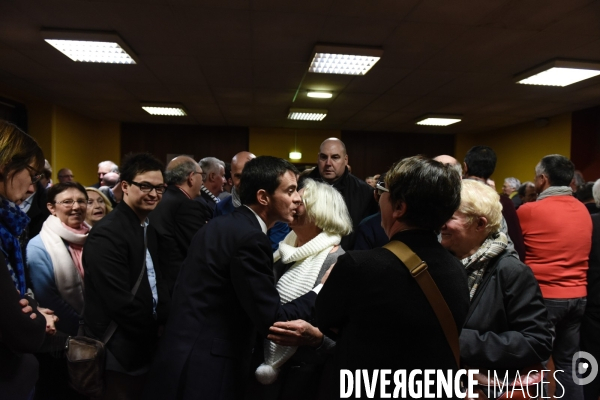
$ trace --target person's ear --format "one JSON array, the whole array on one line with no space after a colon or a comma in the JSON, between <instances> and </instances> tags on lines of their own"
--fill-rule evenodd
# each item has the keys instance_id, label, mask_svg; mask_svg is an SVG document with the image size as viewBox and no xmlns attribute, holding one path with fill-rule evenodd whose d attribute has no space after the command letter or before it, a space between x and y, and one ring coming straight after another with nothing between
<instances>
[{"instance_id":1,"label":"person's ear","mask_svg":"<svg viewBox=\"0 0 600 400\"><path fill-rule=\"evenodd\" d=\"M464 161L463 163L463 176L468 176L468 167L466 163Z\"/></svg>"},{"instance_id":2,"label":"person's ear","mask_svg":"<svg viewBox=\"0 0 600 400\"><path fill-rule=\"evenodd\" d=\"M125 195L128 195L128 190L129 186L128 182L124 181L122 181L120 182L122 191Z\"/></svg>"},{"instance_id":3,"label":"person's ear","mask_svg":"<svg viewBox=\"0 0 600 400\"><path fill-rule=\"evenodd\" d=\"M55 209L55 204L51 203L47 203L47 208L49 211L51 215L55 215L56 214Z\"/></svg>"},{"instance_id":4,"label":"person's ear","mask_svg":"<svg viewBox=\"0 0 600 400\"><path fill-rule=\"evenodd\" d=\"M481 216L477 218L476 224L476 230L480 231L481 230L485 230L487 226L488 222L487 218L482 216Z\"/></svg>"},{"instance_id":5,"label":"person's ear","mask_svg":"<svg viewBox=\"0 0 600 400\"><path fill-rule=\"evenodd\" d=\"M398 200L393 206L393 210L392 215L394 219L398 219L405 215L407 210L407 206L405 202Z\"/></svg>"},{"instance_id":6,"label":"person's ear","mask_svg":"<svg viewBox=\"0 0 600 400\"><path fill-rule=\"evenodd\" d=\"M263 206L268 206L270 202L270 199L268 194L265 189L260 189L257 193L257 199L259 204Z\"/></svg>"},{"instance_id":7,"label":"person's ear","mask_svg":"<svg viewBox=\"0 0 600 400\"><path fill-rule=\"evenodd\" d=\"M347 154L346 154L344 158L345 165L348 165L349 161L349 158Z\"/></svg>"}]
</instances>

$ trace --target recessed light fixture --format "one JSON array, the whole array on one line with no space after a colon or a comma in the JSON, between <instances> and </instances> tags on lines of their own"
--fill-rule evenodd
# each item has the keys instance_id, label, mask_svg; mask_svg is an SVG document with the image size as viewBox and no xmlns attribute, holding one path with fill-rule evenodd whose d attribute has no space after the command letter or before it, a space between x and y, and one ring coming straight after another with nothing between
<instances>
[{"instance_id":1,"label":"recessed light fixture","mask_svg":"<svg viewBox=\"0 0 600 400\"><path fill-rule=\"evenodd\" d=\"M333 46L317 45L314 50L311 63L308 72L317 73L355 75L365 75L379 60L383 54L383 50L379 49L353 47L347 46Z\"/></svg>"},{"instance_id":2,"label":"recessed light fixture","mask_svg":"<svg viewBox=\"0 0 600 400\"><path fill-rule=\"evenodd\" d=\"M310 89L307 93L307 96L313 98L318 98L325 99L332 98L333 94L331 92L323 91L310 91Z\"/></svg>"},{"instance_id":3,"label":"recessed light fixture","mask_svg":"<svg viewBox=\"0 0 600 400\"><path fill-rule=\"evenodd\" d=\"M559 60L555 60L518 75L515 78L516 82L522 84L536 85L555 86L564 87L583 80L591 78L600 74L600 63Z\"/></svg>"},{"instance_id":4,"label":"recessed light fixture","mask_svg":"<svg viewBox=\"0 0 600 400\"><path fill-rule=\"evenodd\" d=\"M298 160L302 159L302 154L303 153L294 151L289 153L289 158L292 160Z\"/></svg>"},{"instance_id":5,"label":"recessed light fixture","mask_svg":"<svg viewBox=\"0 0 600 400\"><path fill-rule=\"evenodd\" d=\"M293 120L316 121L321 121L325 118L327 114L327 110L321 109L308 109L294 108L290 108L288 116L288 119Z\"/></svg>"},{"instance_id":6,"label":"recessed light fixture","mask_svg":"<svg viewBox=\"0 0 600 400\"><path fill-rule=\"evenodd\" d=\"M417 119L416 125L437 126L447 126L461 121L461 116L451 115L429 114Z\"/></svg>"},{"instance_id":7,"label":"recessed light fixture","mask_svg":"<svg viewBox=\"0 0 600 400\"><path fill-rule=\"evenodd\" d=\"M136 64L136 57L133 52L118 35L113 33L97 32L63 31L55 30L42 30L42 36L45 41L74 61L79 62L104 63L117 64Z\"/></svg>"},{"instance_id":8,"label":"recessed light fixture","mask_svg":"<svg viewBox=\"0 0 600 400\"><path fill-rule=\"evenodd\" d=\"M152 115L163 116L186 116L187 114L185 110L181 105L175 104L170 104L148 103L144 103L140 106L147 112Z\"/></svg>"}]
</instances>

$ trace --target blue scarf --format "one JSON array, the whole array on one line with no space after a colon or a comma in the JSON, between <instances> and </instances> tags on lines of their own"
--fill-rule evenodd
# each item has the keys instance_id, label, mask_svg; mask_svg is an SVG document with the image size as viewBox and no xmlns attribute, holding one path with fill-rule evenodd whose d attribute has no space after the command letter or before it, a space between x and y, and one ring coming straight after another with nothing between
<instances>
[{"instance_id":1,"label":"blue scarf","mask_svg":"<svg viewBox=\"0 0 600 400\"><path fill-rule=\"evenodd\" d=\"M22 298L26 294L25 271L22 251L20 245L19 238L30 221L30 218L17 206L13 203L3 198L0 198L0 243L5 252L9 255L10 272L16 287L19 291Z\"/></svg>"}]
</instances>

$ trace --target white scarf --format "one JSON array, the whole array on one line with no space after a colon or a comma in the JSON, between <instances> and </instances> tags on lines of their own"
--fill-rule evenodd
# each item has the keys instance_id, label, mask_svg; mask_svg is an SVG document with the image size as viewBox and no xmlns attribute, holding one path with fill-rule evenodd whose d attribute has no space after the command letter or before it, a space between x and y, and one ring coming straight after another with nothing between
<instances>
[{"instance_id":1,"label":"white scarf","mask_svg":"<svg viewBox=\"0 0 600 400\"><path fill-rule=\"evenodd\" d=\"M40 236L45 248L49 255L52 262L56 286L62 298L81 316L83 309L83 283L80 275L73 261L70 253L63 240L74 244L83 245L87 238L88 234L83 235L75 233L67 229L62 223L58 217L50 215L44 223L40 232Z\"/></svg>"},{"instance_id":2,"label":"white scarf","mask_svg":"<svg viewBox=\"0 0 600 400\"><path fill-rule=\"evenodd\" d=\"M295 262L278 281L276 286L281 299L281 303L285 304L309 292L314 286L326 258L333 248L341 242L341 236L322 232L307 243L299 247L295 247L297 236L292 230L279 245L279 249L274 254L274 263L281 259L284 264ZM297 346L281 346L265 339L264 348L264 355L265 361L257 368L255 375L258 381L263 384L271 384L276 380L281 366L297 351Z\"/></svg>"},{"instance_id":3,"label":"white scarf","mask_svg":"<svg viewBox=\"0 0 600 400\"><path fill-rule=\"evenodd\" d=\"M573 191L571 187L567 186L550 186L539 194L537 198L537 202L545 198L553 196L572 196Z\"/></svg>"}]
</instances>

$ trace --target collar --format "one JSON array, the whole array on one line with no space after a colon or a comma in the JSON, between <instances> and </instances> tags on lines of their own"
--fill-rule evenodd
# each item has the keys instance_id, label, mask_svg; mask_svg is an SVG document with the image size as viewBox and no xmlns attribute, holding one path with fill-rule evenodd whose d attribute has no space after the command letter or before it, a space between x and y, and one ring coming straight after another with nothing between
<instances>
[{"instance_id":1,"label":"collar","mask_svg":"<svg viewBox=\"0 0 600 400\"><path fill-rule=\"evenodd\" d=\"M215 195L203 185L201 187L201 191L205 193L214 203L219 203L220 201Z\"/></svg>"},{"instance_id":2,"label":"collar","mask_svg":"<svg viewBox=\"0 0 600 400\"><path fill-rule=\"evenodd\" d=\"M243 205L246 207L254 214L258 221L261 227L261 229L264 234L267 234L267 228L266 224L255 211L246 205Z\"/></svg>"},{"instance_id":3,"label":"collar","mask_svg":"<svg viewBox=\"0 0 600 400\"><path fill-rule=\"evenodd\" d=\"M190 195L183 189L179 186L175 185L188 199L191 199Z\"/></svg>"}]
</instances>

